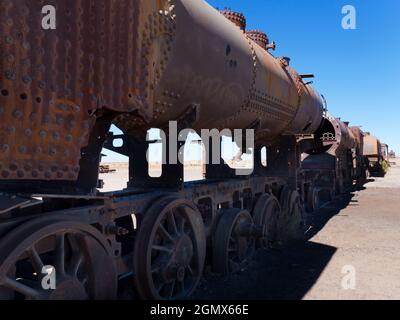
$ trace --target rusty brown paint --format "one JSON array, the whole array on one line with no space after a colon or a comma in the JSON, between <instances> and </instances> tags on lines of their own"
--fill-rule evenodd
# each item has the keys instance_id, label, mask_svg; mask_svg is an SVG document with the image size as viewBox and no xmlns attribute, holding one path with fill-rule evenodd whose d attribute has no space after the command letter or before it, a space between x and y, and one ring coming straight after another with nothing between
<instances>
[{"instance_id":1,"label":"rusty brown paint","mask_svg":"<svg viewBox=\"0 0 400 320\"><path fill-rule=\"evenodd\" d=\"M169 1L103 0L50 0L45 3L57 7L57 30L42 30L41 25L43 0L5 0L0 2L0 50L1 54L0 65L0 175L0 179L76 180L80 170L79 165L81 149L88 144L88 138L96 119L95 112L103 108L123 112L132 111L142 106L140 110L146 117L151 100L146 99L150 85L142 86L143 82L140 78L153 71L149 69L145 55L146 36L151 37L158 32L151 25L146 28L149 18L161 8L168 9Z\"/></svg>"},{"instance_id":2,"label":"rusty brown paint","mask_svg":"<svg viewBox=\"0 0 400 320\"><path fill-rule=\"evenodd\" d=\"M194 103L200 105L198 118L191 126L196 130L212 128L221 129L225 128L234 129L251 127L255 123L259 123L259 128L256 132L256 139L258 143L272 144L281 134L313 133L319 126L322 119L322 101L316 92L308 85L304 84L298 73L251 40L242 29L244 24L238 25L235 19L241 15L227 11L222 15L201 0L192 1L176 0L173 12L175 30L170 37L171 52L164 61L162 75L153 81L154 90L149 92L148 100L153 102L153 114L149 118L139 117L133 114L126 114L118 118L117 125L125 132L135 135L152 127L166 127L169 120L178 120ZM153 44L148 52L155 55L161 48ZM155 74L149 71L149 76ZM233 22L230 16L235 17ZM152 57L149 61L155 62Z\"/></svg>"},{"instance_id":3,"label":"rusty brown paint","mask_svg":"<svg viewBox=\"0 0 400 320\"><path fill-rule=\"evenodd\" d=\"M221 11L221 14L226 17L226 18L232 22L242 30L244 31L246 28L246 20L245 16L241 13L233 11L229 9L225 9Z\"/></svg>"},{"instance_id":4,"label":"rusty brown paint","mask_svg":"<svg viewBox=\"0 0 400 320\"><path fill-rule=\"evenodd\" d=\"M368 133L365 133L364 138L364 142L363 155L369 157L367 158L380 159L381 157L381 152L382 152L381 148L381 144L380 140L376 137Z\"/></svg>"},{"instance_id":5,"label":"rusty brown paint","mask_svg":"<svg viewBox=\"0 0 400 320\"><path fill-rule=\"evenodd\" d=\"M199 105L199 116L193 124L193 129L214 128L247 128L256 123L260 124L256 138L259 143L271 144L282 134L311 133L317 129L322 119L322 102L316 92L302 81L297 72L253 42L244 32L244 16L227 12L228 17L235 17L234 23L240 21L239 28L201 0L115 0L49 0L48 4L57 6L57 30L45 30L41 28L41 9L43 2L39 0L3 0L1 4L0 81L0 106L3 110L0 128L0 179L76 180L80 171L81 150L87 145L99 109L113 110L120 113L115 122L124 132L135 135L153 127L162 127L172 119L180 119L194 103Z\"/></svg>"},{"instance_id":6,"label":"rusty brown paint","mask_svg":"<svg viewBox=\"0 0 400 320\"><path fill-rule=\"evenodd\" d=\"M267 45L269 44L269 40L267 34L261 31L255 30L248 30L250 31L246 31L246 35L257 44L264 49L266 49Z\"/></svg>"}]
</instances>

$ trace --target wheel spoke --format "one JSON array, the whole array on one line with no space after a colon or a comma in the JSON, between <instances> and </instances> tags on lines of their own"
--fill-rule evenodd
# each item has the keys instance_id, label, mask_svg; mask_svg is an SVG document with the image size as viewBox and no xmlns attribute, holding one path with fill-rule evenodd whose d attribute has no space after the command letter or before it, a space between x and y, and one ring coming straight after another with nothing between
<instances>
[{"instance_id":1,"label":"wheel spoke","mask_svg":"<svg viewBox=\"0 0 400 320\"><path fill-rule=\"evenodd\" d=\"M89 280L88 276L85 276L81 281L82 285L85 286L88 284Z\"/></svg>"},{"instance_id":2,"label":"wheel spoke","mask_svg":"<svg viewBox=\"0 0 400 320\"><path fill-rule=\"evenodd\" d=\"M17 292L18 292L27 297L29 297L37 300L41 298L41 294L38 290L28 286L14 279L8 277L6 278L5 278L3 282L3 286L4 286Z\"/></svg>"},{"instance_id":3,"label":"wheel spoke","mask_svg":"<svg viewBox=\"0 0 400 320\"><path fill-rule=\"evenodd\" d=\"M182 281L178 281L178 291L182 293L186 292L185 291L185 289L184 278Z\"/></svg>"},{"instance_id":4,"label":"wheel spoke","mask_svg":"<svg viewBox=\"0 0 400 320\"><path fill-rule=\"evenodd\" d=\"M180 229L183 235L183 233L184 233L190 237L194 236L193 233L193 229L187 217L192 213L196 214L196 212L192 209L186 206L182 208L182 213L181 217L182 219L180 222ZM185 231L185 227L189 227L186 229Z\"/></svg>"},{"instance_id":5,"label":"wheel spoke","mask_svg":"<svg viewBox=\"0 0 400 320\"><path fill-rule=\"evenodd\" d=\"M176 221L173 211L169 211L167 214L168 220L170 225L172 229L172 231L174 234L178 234L178 229L176 223Z\"/></svg>"},{"instance_id":6,"label":"wheel spoke","mask_svg":"<svg viewBox=\"0 0 400 320\"><path fill-rule=\"evenodd\" d=\"M71 265L71 271L73 276L77 276L79 269L83 261L83 256L81 252L74 257L72 262Z\"/></svg>"},{"instance_id":7,"label":"wheel spoke","mask_svg":"<svg viewBox=\"0 0 400 320\"><path fill-rule=\"evenodd\" d=\"M171 235L162 224L159 225L159 229L161 232L161 234L167 241L174 242L174 240L172 236Z\"/></svg>"},{"instance_id":8,"label":"wheel spoke","mask_svg":"<svg viewBox=\"0 0 400 320\"><path fill-rule=\"evenodd\" d=\"M193 270L189 264L187 267L187 269L192 276L194 274Z\"/></svg>"},{"instance_id":9,"label":"wheel spoke","mask_svg":"<svg viewBox=\"0 0 400 320\"><path fill-rule=\"evenodd\" d=\"M179 230L181 234L184 234L185 232L185 228L186 220L184 216L181 216L179 224Z\"/></svg>"},{"instance_id":10,"label":"wheel spoke","mask_svg":"<svg viewBox=\"0 0 400 320\"><path fill-rule=\"evenodd\" d=\"M65 233L61 233L56 235L56 253L55 264L57 273L61 274L65 274Z\"/></svg>"},{"instance_id":11,"label":"wheel spoke","mask_svg":"<svg viewBox=\"0 0 400 320\"><path fill-rule=\"evenodd\" d=\"M170 254L174 253L173 252L172 250L164 246L157 245L153 245L152 248L153 250L163 252Z\"/></svg>"},{"instance_id":12,"label":"wheel spoke","mask_svg":"<svg viewBox=\"0 0 400 320\"><path fill-rule=\"evenodd\" d=\"M161 267L159 266L153 266L151 269L151 273L154 274L155 273L159 273L161 271Z\"/></svg>"},{"instance_id":13,"label":"wheel spoke","mask_svg":"<svg viewBox=\"0 0 400 320\"><path fill-rule=\"evenodd\" d=\"M174 281L169 284L168 285L166 292L167 290L167 296L170 300L173 296L173 294L175 287L175 285L176 281Z\"/></svg>"},{"instance_id":14,"label":"wheel spoke","mask_svg":"<svg viewBox=\"0 0 400 320\"><path fill-rule=\"evenodd\" d=\"M163 288L165 285L165 283L164 282L160 282L158 286L157 285L156 289L159 294L160 292Z\"/></svg>"},{"instance_id":15,"label":"wheel spoke","mask_svg":"<svg viewBox=\"0 0 400 320\"><path fill-rule=\"evenodd\" d=\"M158 256L157 258L151 261L151 265L150 270L152 274L161 272L164 265L165 264L164 259L166 257L160 256L162 257Z\"/></svg>"},{"instance_id":16,"label":"wheel spoke","mask_svg":"<svg viewBox=\"0 0 400 320\"><path fill-rule=\"evenodd\" d=\"M41 276L43 270L44 264L42 260L35 247L36 246L33 246L27 250L26 249L26 253L31 261L34 269L35 271L38 275L40 278L40 274Z\"/></svg>"},{"instance_id":17,"label":"wheel spoke","mask_svg":"<svg viewBox=\"0 0 400 320\"><path fill-rule=\"evenodd\" d=\"M85 244L85 239L82 237L76 237L76 236L72 234L68 234L67 236L66 234L67 241L69 242L71 250L71 256L70 260L66 269L72 276L76 277L78 274L79 269L84 261L84 255L82 251L82 248Z\"/></svg>"},{"instance_id":18,"label":"wheel spoke","mask_svg":"<svg viewBox=\"0 0 400 320\"><path fill-rule=\"evenodd\" d=\"M229 267L231 271L231 272L235 272L239 270L240 268L238 263L237 263L231 259L229 261Z\"/></svg>"}]
</instances>

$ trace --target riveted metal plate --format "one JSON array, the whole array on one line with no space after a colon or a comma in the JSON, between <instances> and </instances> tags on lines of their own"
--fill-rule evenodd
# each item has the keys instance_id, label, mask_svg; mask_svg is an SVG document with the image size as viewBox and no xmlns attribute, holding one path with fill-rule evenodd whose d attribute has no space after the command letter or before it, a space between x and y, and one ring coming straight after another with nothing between
<instances>
[{"instance_id":1,"label":"riveted metal plate","mask_svg":"<svg viewBox=\"0 0 400 320\"><path fill-rule=\"evenodd\" d=\"M150 17L168 7L169 1L119 0L0 0L0 179L15 180L77 180L82 147L87 146L90 132L96 120L96 111L102 108L124 112L128 112L137 109L145 115L151 112L144 107L151 104L146 99L146 93L152 84L141 79L150 71L142 46L151 46L151 40L145 37L156 33L155 26L146 26ZM44 29L42 23L44 16L42 10L45 5L52 5L56 11L56 29ZM170 26L165 22L159 29Z\"/></svg>"}]
</instances>

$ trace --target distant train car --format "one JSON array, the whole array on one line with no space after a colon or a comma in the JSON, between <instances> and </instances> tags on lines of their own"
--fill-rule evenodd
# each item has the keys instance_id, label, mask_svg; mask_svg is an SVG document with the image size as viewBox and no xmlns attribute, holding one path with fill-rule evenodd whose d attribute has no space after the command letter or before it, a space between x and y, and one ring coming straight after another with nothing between
<instances>
[{"instance_id":1,"label":"distant train car","mask_svg":"<svg viewBox=\"0 0 400 320\"><path fill-rule=\"evenodd\" d=\"M364 132L360 129L362 128L355 126L349 127L352 132L356 140L356 147L354 160L354 170L353 175L356 180L360 183L364 182L367 176L368 165L368 161L365 158L363 154L364 144Z\"/></svg>"},{"instance_id":2,"label":"distant train car","mask_svg":"<svg viewBox=\"0 0 400 320\"><path fill-rule=\"evenodd\" d=\"M318 204L323 200L329 200L336 194L342 193L354 184L355 179L361 182L363 175L364 168L361 152L361 147L363 143L361 130L354 128L350 128L348 122L344 122L339 119L327 114L324 123L314 137L315 142L311 150L307 150L308 156L303 159L301 166L303 174L313 187L313 189L318 189L318 196L314 190L308 193L307 200L307 207L311 212L318 208Z\"/></svg>"},{"instance_id":3,"label":"distant train car","mask_svg":"<svg viewBox=\"0 0 400 320\"><path fill-rule=\"evenodd\" d=\"M371 174L378 174L383 173L384 170L382 161L385 161L385 157L382 151L386 148L382 144L378 138L372 135L368 131L364 135L363 155L368 162L368 169Z\"/></svg>"}]
</instances>

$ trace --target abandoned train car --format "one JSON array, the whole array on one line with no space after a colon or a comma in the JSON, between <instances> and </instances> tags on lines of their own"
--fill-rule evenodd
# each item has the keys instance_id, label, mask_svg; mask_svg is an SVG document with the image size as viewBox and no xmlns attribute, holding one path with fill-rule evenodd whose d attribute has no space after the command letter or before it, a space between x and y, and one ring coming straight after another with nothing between
<instances>
[{"instance_id":1,"label":"abandoned train car","mask_svg":"<svg viewBox=\"0 0 400 320\"><path fill-rule=\"evenodd\" d=\"M41 28L43 0L4 0L0 5L0 299L116 299L120 280L130 276L141 299L179 299L187 297L196 289L206 263L210 264L215 272L224 274L236 271L250 260L256 248L280 246L303 237L308 225L307 214L317 210L322 201L328 201L363 179L365 172L366 137L362 132L327 114L323 100L306 80L312 75L299 75L290 65L290 58L272 56L275 46L262 31L246 31L246 17L230 10L219 12L202 0L107 0L85 1L52 0L57 12L57 29L49 31ZM255 130L254 169L249 176L237 176L234 170L225 164L206 164L206 180L184 183L182 164L168 164L169 152L160 177L149 177L148 172L146 132L151 128L166 128L170 120L176 120L180 129L251 129ZM125 190L103 194L97 187L102 147L129 156L130 179ZM47 288L42 287L43 273L50 265L56 272L57 287ZM268 151L267 167L262 163L260 153L265 146ZM109 133L112 123L121 129L122 136ZM122 138L122 146L115 147L113 141ZM243 154L250 150L246 144L242 146Z\"/></svg>"}]
</instances>

